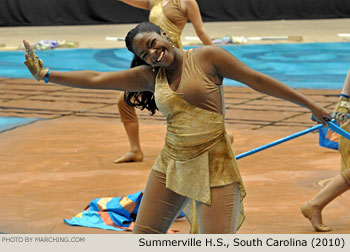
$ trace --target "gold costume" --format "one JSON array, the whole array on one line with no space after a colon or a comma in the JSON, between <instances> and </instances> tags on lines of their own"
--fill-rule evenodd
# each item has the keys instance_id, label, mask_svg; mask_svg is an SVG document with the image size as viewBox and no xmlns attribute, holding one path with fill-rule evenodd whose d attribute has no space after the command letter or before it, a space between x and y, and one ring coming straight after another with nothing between
<instances>
[{"instance_id":1,"label":"gold costume","mask_svg":"<svg viewBox=\"0 0 350 252\"><path fill-rule=\"evenodd\" d=\"M182 45L180 37L183 29L184 25L179 27L169 20L168 16L173 20L183 22L185 19L187 22L187 16L183 12L181 8L180 0L171 0L163 7L163 0L154 0L153 5L150 11L149 20L150 22L155 24L159 26L167 35L171 40L175 47L182 49Z\"/></svg>"},{"instance_id":2,"label":"gold costume","mask_svg":"<svg viewBox=\"0 0 350 252\"><path fill-rule=\"evenodd\" d=\"M244 219L243 203L242 201L245 195L245 191L237 165L230 141L225 131L224 119L224 115L204 109L187 101L176 92L172 91L167 80L165 69L160 68L156 78L155 95L156 102L159 109L167 119L167 133L165 143L154 164L153 169L166 174L166 187L171 190L190 199L202 202L207 204L211 204L210 187L222 186L234 183L238 184L241 196L241 200L240 205L237 229L240 227ZM210 81L200 68L194 57L192 49L184 52L183 73L187 72L186 78L182 75L179 86L192 85L192 80L202 80L203 83ZM184 210L192 225L192 230L197 230L193 225L197 221L191 216L192 210L191 211L192 204L188 204L187 209ZM216 84L211 82L211 86L219 86ZM216 88L221 92L220 86Z\"/></svg>"}]
</instances>

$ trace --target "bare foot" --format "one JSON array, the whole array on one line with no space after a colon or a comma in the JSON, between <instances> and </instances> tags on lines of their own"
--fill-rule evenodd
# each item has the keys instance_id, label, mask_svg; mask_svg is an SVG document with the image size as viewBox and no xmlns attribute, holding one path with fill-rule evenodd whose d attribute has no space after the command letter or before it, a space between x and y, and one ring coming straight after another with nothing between
<instances>
[{"instance_id":1,"label":"bare foot","mask_svg":"<svg viewBox=\"0 0 350 252\"><path fill-rule=\"evenodd\" d=\"M314 229L318 232L327 232L332 230L330 227L323 224L322 219L321 210L319 210L316 206L312 206L308 201L301 206L301 211L305 218L309 219Z\"/></svg>"},{"instance_id":2,"label":"bare foot","mask_svg":"<svg viewBox=\"0 0 350 252\"><path fill-rule=\"evenodd\" d=\"M135 162L142 162L144 157L142 152L137 152L137 153L129 151L123 156L115 160L114 159L114 163L118 163Z\"/></svg>"}]
</instances>

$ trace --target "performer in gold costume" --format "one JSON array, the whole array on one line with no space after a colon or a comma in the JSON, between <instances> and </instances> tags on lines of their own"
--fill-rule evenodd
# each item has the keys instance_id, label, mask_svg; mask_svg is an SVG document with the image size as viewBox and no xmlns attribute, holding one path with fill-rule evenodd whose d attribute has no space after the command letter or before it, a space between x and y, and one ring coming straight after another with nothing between
<instances>
[{"instance_id":1,"label":"performer in gold costume","mask_svg":"<svg viewBox=\"0 0 350 252\"><path fill-rule=\"evenodd\" d=\"M330 119L330 115L321 107L300 93L280 82L247 66L221 47L210 45L184 51L173 46L170 40L159 27L151 23L143 23L130 30L126 37L126 47L148 64L117 72L78 71L68 72L51 71L43 68L43 63L37 59L26 41L25 45L28 51L25 64L36 79L73 87L121 90L135 92L148 91L154 93L157 106L167 119L167 132L164 146L157 157L145 189L133 231L135 233L165 233L183 209L191 223L191 232L210 233L235 233L241 225L244 219L243 202L245 191L229 138L225 131L222 82L224 78L232 79L243 83L259 92L290 101L310 109L316 119L327 126L326 118ZM192 209L194 205L196 210L194 216Z\"/></svg>"},{"instance_id":2,"label":"performer in gold costume","mask_svg":"<svg viewBox=\"0 0 350 252\"><path fill-rule=\"evenodd\" d=\"M339 151L341 155L341 173L334 178L312 199L301 206L301 211L304 216L309 219L314 229L319 232L327 232L333 230L328 226L323 224L322 217L322 211L324 207L338 196L350 189L350 141L341 135L339 138ZM345 81L342 92L334 112L335 119L340 123L342 128L350 133L350 120L348 116L350 108L349 98L350 94L350 69Z\"/></svg>"},{"instance_id":3,"label":"performer in gold costume","mask_svg":"<svg viewBox=\"0 0 350 252\"><path fill-rule=\"evenodd\" d=\"M193 0L122 0L121 1L125 3L140 8L150 10L149 21L161 27L163 31L165 31L175 47L183 49L181 41L181 34L188 20L190 20L198 36L204 45L211 45L212 42L204 27L197 2ZM134 107L132 103L127 104L124 98L125 96L124 92L119 95L117 104L119 109L121 120L126 130L130 146L130 150L123 156L115 160L114 163L133 162L138 162L143 160L143 154L140 142L139 133L139 125L137 115ZM133 97L137 99L141 96L146 97L143 99L148 99L152 94L143 92L142 94L136 93L126 93L126 95ZM145 63L135 57L131 66L133 67ZM153 114L156 111L152 111Z\"/></svg>"}]
</instances>

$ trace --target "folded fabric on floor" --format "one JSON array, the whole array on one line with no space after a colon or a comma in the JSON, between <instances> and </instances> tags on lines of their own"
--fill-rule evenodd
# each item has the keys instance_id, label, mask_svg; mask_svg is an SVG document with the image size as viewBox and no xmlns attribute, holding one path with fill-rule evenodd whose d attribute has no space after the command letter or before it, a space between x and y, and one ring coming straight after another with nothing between
<instances>
[{"instance_id":1,"label":"folded fabric on floor","mask_svg":"<svg viewBox=\"0 0 350 252\"><path fill-rule=\"evenodd\" d=\"M137 214L141 200L143 195L143 191L139 191L139 192L125 196L117 197L106 197L93 199L85 209L70 220L64 219L65 223L72 226L81 226L85 227L98 228L107 230L124 231L131 231L133 227ZM173 233L177 230L170 230L169 233ZM178 217L184 217L183 213Z\"/></svg>"},{"instance_id":2,"label":"folded fabric on floor","mask_svg":"<svg viewBox=\"0 0 350 252\"><path fill-rule=\"evenodd\" d=\"M136 218L137 213L141 199L144 192L140 191L139 192L125 196L117 197L111 197L97 198L91 201L85 209L70 220L64 218L64 222L72 226L80 226L96 228L119 231L132 230L132 225Z\"/></svg>"}]
</instances>

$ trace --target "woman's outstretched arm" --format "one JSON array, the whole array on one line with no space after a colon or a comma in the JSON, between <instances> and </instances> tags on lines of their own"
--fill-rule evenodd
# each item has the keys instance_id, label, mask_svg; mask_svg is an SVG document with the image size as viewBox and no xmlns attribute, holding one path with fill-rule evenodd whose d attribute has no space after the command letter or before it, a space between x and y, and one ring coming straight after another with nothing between
<instances>
[{"instance_id":1,"label":"woman's outstretched arm","mask_svg":"<svg viewBox=\"0 0 350 252\"><path fill-rule=\"evenodd\" d=\"M344 83L342 91L342 94L345 94L346 96L350 96L350 70L349 70Z\"/></svg>"},{"instance_id":2,"label":"woman's outstretched arm","mask_svg":"<svg viewBox=\"0 0 350 252\"><path fill-rule=\"evenodd\" d=\"M69 72L57 71L52 71L47 68L43 68L43 63L35 54L28 42L24 41L24 44L26 48L25 63L31 73L38 81L43 80L62 85L80 88L95 89L106 89L128 91L149 91L153 92L155 75L150 66L144 65L123 71L109 72L85 71L73 71Z\"/></svg>"},{"instance_id":3,"label":"woman's outstretched arm","mask_svg":"<svg viewBox=\"0 0 350 252\"><path fill-rule=\"evenodd\" d=\"M91 89L105 89L125 91L135 92L148 91L153 92L154 84L151 83L150 79L152 77L147 68L147 66L141 66L130 69L124 70L125 71L109 72L85 71L74 71L68 72L54 71L50 71L49 76L49 82L72 87Z\"/></svg>"},{"instance_id":4,"label":"woman's outstretched arm","mask_svg":"<svg viewBox=\"0 0 350 252\"><path fill-rule=\"evenodd\" d=\"M238 81L245 84L256 91L263 93L282 99L286 100L307 108L311 110L316 119L326 126L327 124L324 118L331 119L330 113L329 113L323 108L299 92L279 81L267 75L254 70L246 65L224 49L216 46L207 46L207 53L206 57L213 63L214 71L220 76Z\"/></svg>"},{"instance_id":5,"label":"woman's outstretched arm","mask_svg":"<svg viewBox=\"0 0 350 252\"><path fill-rule=\"evenodd\" d=\"M206 30L203 23L199 7L196 1L197 0L183 0L182 2L184 3L188 19L190 20L194 28L197 35L200 39L204 45L211 45L213 44L211 39Z\"/></svg>"},{"instance_id":6,"label":"woman's outstretched arm","mask_svg":"<svg viewBox=\"0 0 350 252\"><path fill-rule=\"evenodd\" d=\"M340 123L342 123L348 120L349 119L348 117L350 109L350 69L347 75L343 86L342 91L340 95L339 100L333 112L335 119Z\"/></svg>"}]
</instances>

